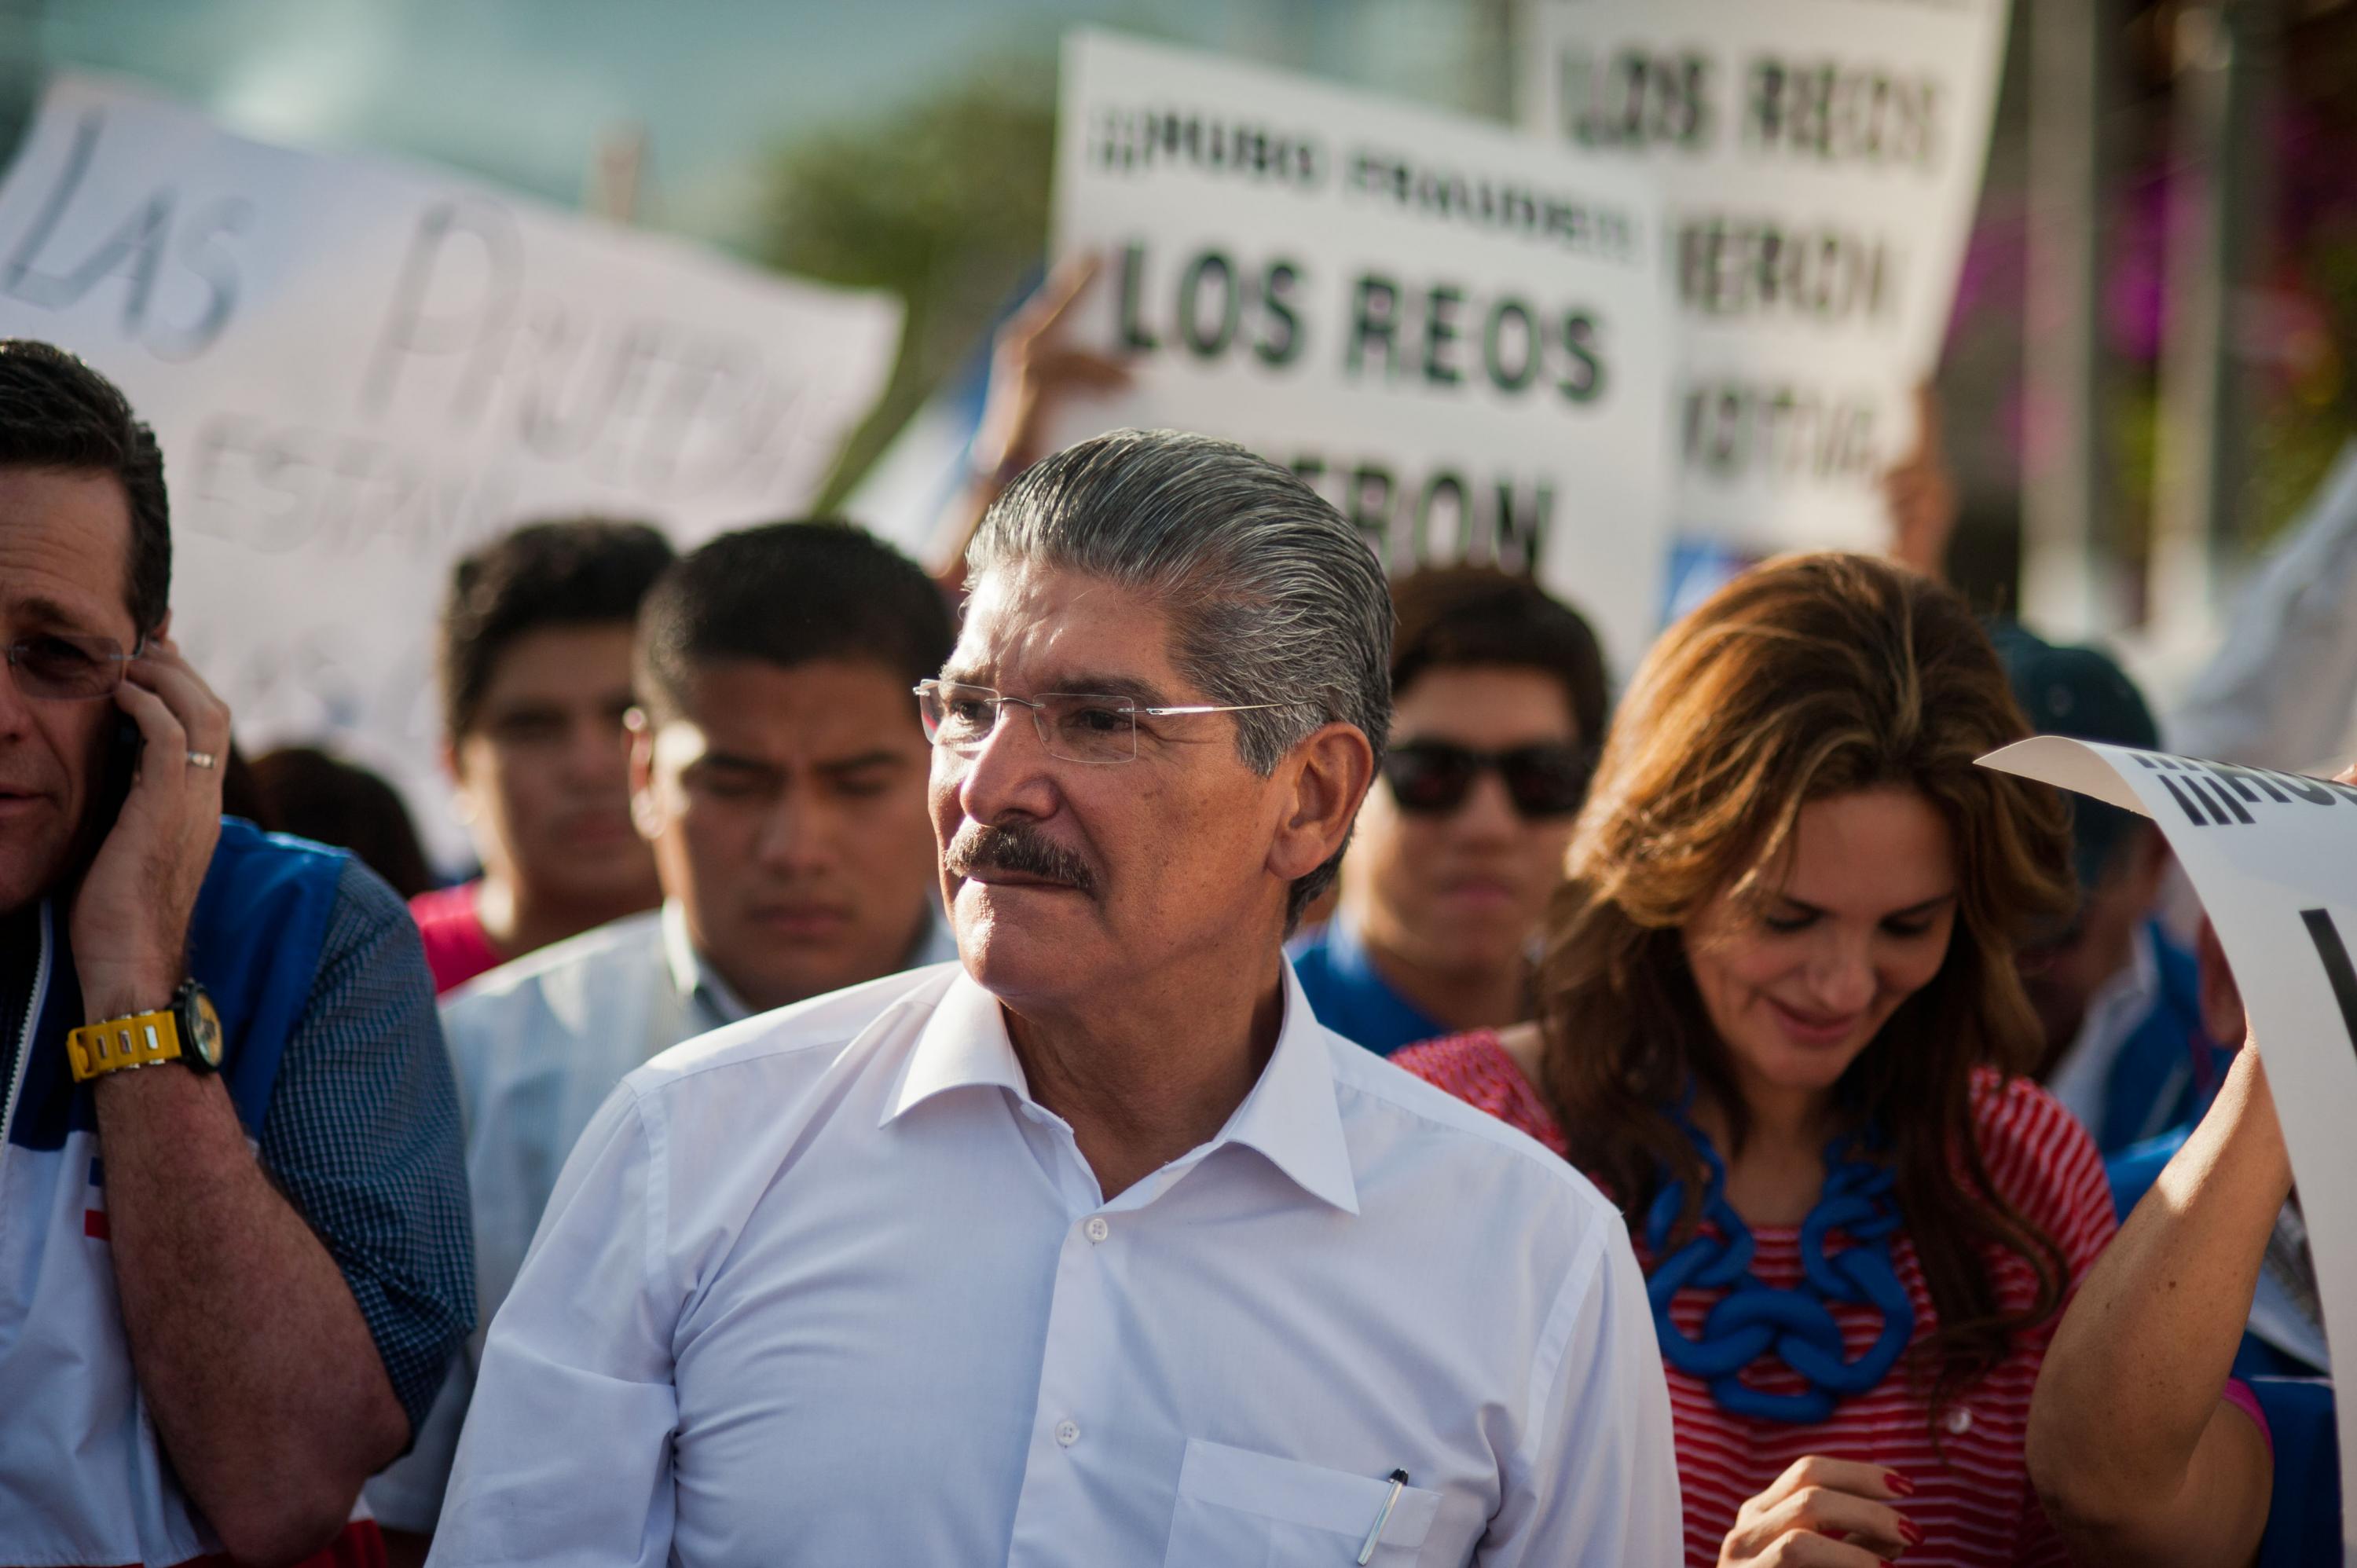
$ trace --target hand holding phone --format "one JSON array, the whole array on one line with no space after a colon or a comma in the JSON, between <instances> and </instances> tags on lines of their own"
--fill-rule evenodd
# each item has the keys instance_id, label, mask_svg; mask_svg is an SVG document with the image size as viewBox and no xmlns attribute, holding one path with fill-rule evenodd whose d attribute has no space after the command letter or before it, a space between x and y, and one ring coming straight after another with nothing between
<instances>
[{"instance_id":1,"label":"hand holding phone","mask_svg":"<svg viewBox=\"0 0 2357 1568\"><path fill-rule=\"evenodd\" d=\"M95 795L83 832L92 855L113 831L135 779L145 741L136 721L118 709L113 714Z\"/></svg>"},{"instance_id":2,"label":"hand holding phone","mask_svg":"<svg viewBox=\"0 0 2357 1568\"><path fill-rule=\"evenodd\" d=\"M120 789L113 817L73 898L70 935L89 1019L122 1016L162 1006L183 978L189 919L219 836L221 781L219 761L229 751L230 711L182 657L168 637L159 635L130 663L113 700L130 728L110 745L102 791ZM103 792L93 804L102 813L108 802Z\"/></svg>"}]
</instances>

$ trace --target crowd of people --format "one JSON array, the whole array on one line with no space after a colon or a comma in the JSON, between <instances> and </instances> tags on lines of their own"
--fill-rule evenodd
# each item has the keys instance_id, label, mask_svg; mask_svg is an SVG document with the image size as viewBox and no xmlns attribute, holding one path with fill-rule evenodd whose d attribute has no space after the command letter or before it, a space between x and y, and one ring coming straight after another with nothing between
<instances>
[{"instance_id":1,"label":"crowd of people","mask_svg":"<svg viewBox=\"0 0 2357 1568\"><path fill-rule=\"evenodd\" d=\"M1389 581L1353 528L1286 470L1207 437L1132 430L1038 452L1044 405L1119 378L1049 331L1086 279L1061 278L1011 328L946 581L845 522L753 525L678 555L654 526L594 517L520 526L457 565L438 630L444 757L481 870L436 888L394 793L360 768L306 747L239 758L230 713L171 641L169 512L156 442L112 384L46 344L0 343L0 1003L16 1025L0 1043L0 1562L54 1564L589 1563L1761 1564L2248 1563L2284 1540L2276 1382L2313 1396L2329 1369L2284 1142L2215 938L2164 920L2168 846L2147 822L1975 764L2034 730L2152 747L2155 716L2115 661L1977 618L1925 561L1817 553L1752 566L1666 630L1636 671L1611 673L1581 614L1520 575L1468 564Z\"/></svg>"}]
</instances>

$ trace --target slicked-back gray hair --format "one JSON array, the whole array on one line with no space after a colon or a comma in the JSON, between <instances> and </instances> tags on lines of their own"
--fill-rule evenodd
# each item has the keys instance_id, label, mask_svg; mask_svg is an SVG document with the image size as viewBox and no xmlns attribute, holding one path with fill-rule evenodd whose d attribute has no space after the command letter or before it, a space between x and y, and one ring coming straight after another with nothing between
<instances>
[{"instance_id":1,"label":"slicked-back gray hair","mask_svg":"<svg viewBox=\"0 0 2357 1568\"><path fill-rule=\"evenodd\" d=\"M1182 675L1218 704L1282 704L1232 714L1242 760L1265 778L1297 744L1330 721L1351 724L1364 733L1380 764L1388 735L1393 608L1380 565L1359 532L1296 475L1231 443L1178 432L1124 430L1083 441L1029 467L988 510L967 553L969 577L1028 565L1075 571L1106 580L1160 603L1173 621L1172 660ZM1290 888L1287 924L1332 884L1342 854L1340 851Z\"/></svg>"}]
</instances>

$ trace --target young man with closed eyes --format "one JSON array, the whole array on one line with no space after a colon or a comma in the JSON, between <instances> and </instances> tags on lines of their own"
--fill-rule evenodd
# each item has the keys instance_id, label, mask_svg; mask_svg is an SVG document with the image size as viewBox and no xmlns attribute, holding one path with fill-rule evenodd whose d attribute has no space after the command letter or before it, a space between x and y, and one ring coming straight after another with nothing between
<instances>
[{"instance_id":1,"label":"young man with closed eyes","mask_svg":"<svg viewBox=\"0 0 2357 1568\"><path fill-rule=\"evenodd\" d=\"M797 521L724 534L681 559L658 580L640 610L636 655L639 707L630 718L632 815L659 870L663 903L493 971L447 1000L444 1018L467 1114L470 1181L476 1197L480 1321L487 1324L511 1285L566 1155L599 1105L624 1075L673 1045L746 1016L957 954L942 910L926 795L930 755L910 687L938 671L954 639L945 600L918 567L862 531L839 523ZM477 1333L410 1456L370 1487L380 1520L406 1534L432 1531L482 1345Z\"/></svg>"}]
</instances>

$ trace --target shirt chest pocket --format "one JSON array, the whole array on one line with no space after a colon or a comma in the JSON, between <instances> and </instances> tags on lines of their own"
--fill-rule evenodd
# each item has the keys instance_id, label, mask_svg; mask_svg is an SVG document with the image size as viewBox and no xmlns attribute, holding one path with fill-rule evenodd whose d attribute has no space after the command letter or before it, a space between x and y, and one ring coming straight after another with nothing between
<instances>
[{"instance_id":1,"label":"shirt chest pocket","mask_svg":"<svg viewBox=\"0 0 2357 1568\"><path fill-rule=\"evenodd\" d=\"M1318 1466L1200 1440L1189 1440L1182 1466L1164 1568L1338 1568L1355 1563L1394 1490L1390 1480ZM1369 1568L1403 1568L1416 1562L1442 1499L1437 1492L1403 1486L1368 1559Z\"/></svg>"}]
</instances>

